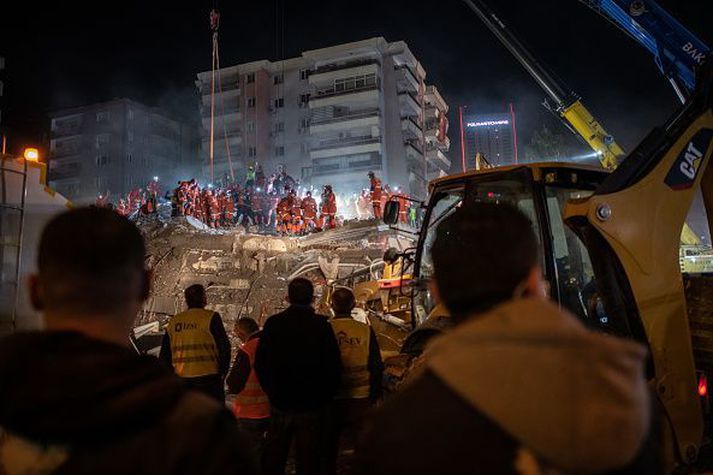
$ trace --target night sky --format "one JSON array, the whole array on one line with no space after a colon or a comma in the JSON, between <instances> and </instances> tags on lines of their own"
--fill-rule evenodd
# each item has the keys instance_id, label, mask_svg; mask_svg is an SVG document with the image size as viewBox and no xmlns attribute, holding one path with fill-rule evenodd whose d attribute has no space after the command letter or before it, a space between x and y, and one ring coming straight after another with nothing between
<instances>
[{"instance_id":1,"label":"night sky","mask_svg":"<svg viewBox=\"0 0 713 475\"><path fill-rule=\"evenodd\" d=\"M123 96L164 108L189 120L197 118L197 102L193 83L196 73L210 68L210 38L207 15L213 1L147 2L15 2L15 8L3 5L0 20L0 54L6 57L4 112L3 125L9 129L11 151L16 151L28 142L40 140L48 125L47 112ZM545 95L461 1L421 2L400 0L324 1L279 1L284 7L284 22L276 12L275 0L220 2L222 61L223 66L253 60L297 56L301 51L377 36L406 41L429 75L427 81L437 86L451 106L452 159L458 159L456 106L467 105L475 112L503 112L508 102L516 104L522 146L544 122L560 133L569 133L540 104ZM667 81L661 76L647 52L599 16L575 0L489 0L490 5L523 41L578 94L625 149L631 150L650 128L664 121L679 105ZM708 44L713 44L710 21L713 16L713 2L700 0L660 0L661 4ZM283 40L277 41L276 31L284 32Z\"/></svg>"}]
</instances>

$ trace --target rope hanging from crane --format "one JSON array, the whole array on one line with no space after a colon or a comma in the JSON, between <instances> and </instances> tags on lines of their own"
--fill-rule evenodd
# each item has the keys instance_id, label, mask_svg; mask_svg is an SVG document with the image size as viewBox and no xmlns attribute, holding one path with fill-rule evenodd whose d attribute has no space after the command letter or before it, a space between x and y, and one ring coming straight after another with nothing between
<instances>
[{"instance_id":1,"label":"rope hanging from crane","mask_svg":"<svg viewBox=\"0 0 713 475\"><path fill-rule=\"evenodd\" d=\"M212 33L212 58L211 81L211 112L209 153L210 173L211 183L215 181L214 170L214 159L215 149L214 145L215 135L215 107L216 75L218 82L218 91L220 99L220 106L222 119L223 133L231 180L235 182L235 177L232 162L230 147L225 120L225 115L224 98L222 92L222 82L220 74L220 67L219 44L218 34L220 22L220 14L216 6L210 12L209 16Z\"/></svg>"}]
</instances>

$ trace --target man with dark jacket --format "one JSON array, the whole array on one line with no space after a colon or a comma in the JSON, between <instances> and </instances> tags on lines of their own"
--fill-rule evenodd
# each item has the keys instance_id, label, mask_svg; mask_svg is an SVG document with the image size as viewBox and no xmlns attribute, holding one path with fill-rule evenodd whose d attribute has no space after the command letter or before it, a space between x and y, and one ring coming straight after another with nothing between
<instances>
[{"instance_id":1,"label":"man with dark jacket","mask_svg":"<svg viewBox=\"0 0 713 475\"><path fill-rule=\"evenodd\" d=\"M374 418L357 456L357 473L375 475L406 473L412 475L440 473L456 474L567 473L656 473L659 466L655 454L649 459L641 455L649 434L651 403L644 375L646 351L640 344L587 330L575 317L548 301L538 259L538 242L527 217L510 205L471 202L444 219L437 229L431 252L434 269L434 294L443 301L456 326L427 347L422 372L391 398Z\"/></svg>"},{"instance_id":2,"label":"man with dark jacket","mask_svg":"<svg viewBox=\"0 0 713 475\"><path fill-rule=\"evenodd\" d=\"M264 325L256 355L255 368L260 383L267 394L271 405L271 421L262 461L264 474L284 474L288 454L293 438L295 443L297 475L308 475L317 473L320 460L324 452L324 440L329 407L335 396L340 383L341 371L341 360L339 348L327 317L316 314L312 306L314 291L311 281L303 278L298 278L290 282L288 290L289 309L269 318Z\"/></svg>"},{"instance_id":3,"label":"man with dark jacket","mask_svg":"<svg viewBox=\"0 0 713 475\"><path fill-rule=\"evenodd\" d=\"M188 286L184 292L187 310L176 315L170 319L163 338L159 358L168 367L172 368L188 387L204 393L214 398L223 405L225 401L224 380L230 366L231 346L220 315L216 312L206 309L207 299L205 288L199 284Z\"/></svg>"},{"instance_id":4,"label":"man with dark jacket","mask_svg":"<svg viewBox=\"0 0 713 475\"><path fill-rule=\"evenodd\" d=\"M152 357L138 355L129 348L129 335L137 313L150 292L150 272L144 268L145 246L139 230L126 219L107 209L87 208L69 211L53 219L44 230L38 251L38 274L31 278L30 291L33 306L44 313L45 331L16 333L0 342L0 473L106 474L257 473L229 412L208 397L186 390L180 380Z\"/></svg>"}]
</instances>

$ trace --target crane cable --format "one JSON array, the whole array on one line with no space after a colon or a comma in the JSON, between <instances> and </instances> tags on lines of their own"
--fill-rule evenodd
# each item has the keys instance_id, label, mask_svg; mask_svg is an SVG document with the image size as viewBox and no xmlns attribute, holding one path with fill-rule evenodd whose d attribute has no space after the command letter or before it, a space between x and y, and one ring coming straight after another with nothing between
<instances>
[{"instance_id":1,"label":"crane cable","mask_svg":"<svg viewBox=\"0 0 713 475\"><path fill-rule=\"evenodd\" d=\"M211 81L211 114L209 154L211 183L215 181L214 170L214 154L215 148L214 144L215 138L215 89L216 75L218 79L218 90L220 97L220 108L222 119L223 133L225 144L231 179L235 182L235 177L233 168L230 148L225 121L225 112L224 97L222 93L222 82L220 72L220 63L218 33L220 18L220 14L217 8L217 1L210 13L210 23L212 32L212 58Z\"/></svg>"}]
</instances>

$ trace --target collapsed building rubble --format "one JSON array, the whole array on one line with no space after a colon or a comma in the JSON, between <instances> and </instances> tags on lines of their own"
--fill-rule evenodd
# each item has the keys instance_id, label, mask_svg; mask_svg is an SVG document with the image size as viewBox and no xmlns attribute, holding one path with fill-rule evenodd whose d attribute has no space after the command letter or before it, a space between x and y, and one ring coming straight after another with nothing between
<instances>
[{"instance_id":1,"label":"collapsed building rubble","mask_svg":"<svg viewBox=\"0 0 713 475\"><path fill-rule=\"evenodd\" d=\"M161 329L168 318L184 309L183 289L197 283L205 286L208 294L209 308L220 314L233 344L237 345L232 330L239 317L250 316L262 325L269 316L286 308L287 282L297 277L306 277L315 284L317 308L326 314L325 301L331 285L345 285L361 289L356 292L363 314L367 315L378 336L384 355L396 353L411 327L408 322L380 311L377 279L381 277L384 251L391 247L402 250L413 245L412 239L373 221L353 221L340 228L300 238L253 234L242 229L222 230L203 230L183 218L165 221L157 220L139 223L147 242L147 263L154 273L153 290L137 322L137 328L144 342L140 349L146 350L160 342L155 330ZM159 325L145 326L154 322Z\"/></svg>"}]
</instances>

